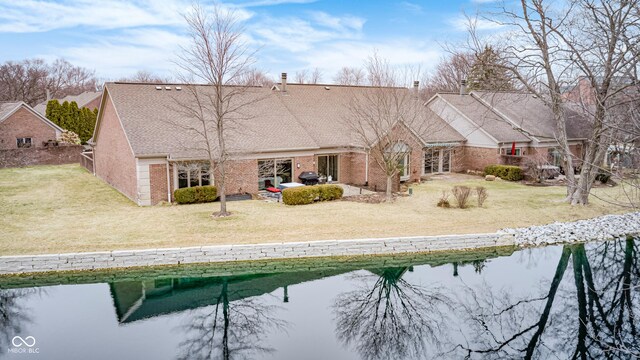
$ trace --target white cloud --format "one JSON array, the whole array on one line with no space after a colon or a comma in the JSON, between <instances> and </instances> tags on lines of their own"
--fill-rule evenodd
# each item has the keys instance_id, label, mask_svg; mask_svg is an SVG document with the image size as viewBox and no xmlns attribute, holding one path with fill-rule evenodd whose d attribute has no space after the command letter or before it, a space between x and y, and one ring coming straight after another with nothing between
<instances>
[{"instance_id":1,"label":"white cloud","mask_svg":"<svg viewBox=\"0 0 640 360\"><path fill-rule=\"evenodd\" d=\"M321 12L311 12L308 20L294 17L267 18L249 27L249 31L254 34L256 39L262 42L265 48L280 48L295 53L309 51L322 42L352 39L357 39L361 37L361 32L365 19L349 16L334 16Z\"/></svg>"},{"instance_id":2,"label":"white cloud","mask_svg":"<svg viewBox=\"0 0 640 360\"><path fill-rule=\"evenodd\" d=\"M425 11L424 10L422 6L418 4L406 1L403 1L399 4L407 10L413 13L417 14L421 14Z\"/></svg>"},{"instance_id":3,"label":"white cloud","mask_svg":"<svg viewBox=\"0 0 640 360\"><path fill-rule=\"evenodd\" d=\"M498 30L503 28L504 26L488 19L467 17L463 15L459 15L449 21L455 30L460 31L466 31L469 29L469 25L473 24L478 31L483 31Z\"/></svg>"},{"instance_id":4,"label":"white cloud","mask_svg":"<svg viewBox=\"0 0 640 360\"><path fill-rule=\"evenodd\" d=\"M382 42L359 42L347 41L337 42L318 47L297 56L296 59L306 68L313 68L317 67L325 72L325 81L331 80L334 74L344 66L362 67L367 58L375 52L381 57L389 61L391 65L420 67L424 70L428 70L438 62L441 56L442 52L437 45L425 42L416 41L412 39L398 39Z\"/></svg>"},{"instance_id":5,"label":"white cloud","mask_svg":"<svg viewBox=\"0 0 640 360\"><path fill-rule=\"evenodd\" d=\"M192 2L188 0L139 0L129 1L121 0L105 1L83 0L69 0L65 2L55 2L40 0L23 0L19 1L5 0L0 0L0 32L45 32L51 30L84 26L96 29L119 29L146 26L184 26L183 14L191 8ZM244 9L236 8L236 13L241 20L245 20L251 17L252 13Z\"/></svg>"},{"instance_id":6,"label":"white cloud","mask_svg":"<svg viewBox=\"0 0 640 360\"><path fill-rule=\"evenodd\" d=\"M363 18L348 15L344 16L334 16L329 14L325 12L318 11L310 12L311 19L318 25L332 29L340 32L357 31L361 31L365 21Z\"/></svg>"},{"instance_id":7,"label":"white cloud","mask_svg":"<svg viewBox=\"0 0 640 360\"><path fill-rule=\"evenodd\" d=\"M270 6L286 4L304 4L313 3L318 0L255 0L257 1L252 1L241 3L236 4L237 6L242 7L251 7Z\"/></svg>"},{"instance_id":8,"label":"white cloud","mask_svg":"<svg viewBox=\"0 0 640 360\"><path fill-rule=\"evenodd\" d=\"M115 79L132 74L139 70L145 70L164 75L171 75L171 71L175 67L172 62L176 59L177 52L180 46L188 43L189 39L184 36L168 31L150 28L126 30L121 34L83 45L63 48L56 51L56 57L60 56L79 66L95 69L99 76L111 79Z\"/></svg>"}]
</instances>

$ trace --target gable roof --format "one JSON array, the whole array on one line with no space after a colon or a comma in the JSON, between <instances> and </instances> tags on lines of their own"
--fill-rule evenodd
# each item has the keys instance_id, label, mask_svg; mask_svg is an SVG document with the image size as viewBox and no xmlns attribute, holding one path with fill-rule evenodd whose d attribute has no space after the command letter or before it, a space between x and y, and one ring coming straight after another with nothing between
<instances>
[{"instance_id":1,"label":"gable roof","mask_svg":"<svg viewBox=\"0 0 640 360\"><path fill-rule=\"evenodd\" d=\"M61 104L66 101L70 103L75 101L80 109L101 96L103 92L97 92L87 91L77 95L69 95L63 98L58 100ZM48 101L44 101L34 106L34 110L44 116L46 115L46 109Z\"/></svg>"},{"instance_id":2,"label":"gable roof","mask_svg":"<svg viewBox=\"0 0 640 360\"><path fill-rule=\"evenodd\" d=\"M553 113L543 101L531 93L510 92L473 91L465 95L450 93L440 93L435 96L443 99L480 128L484 132L499 142L510 143L508 142L556 141L556 127ZM586 138L586 126L589 120L578 112L567 106L565 110L568 140L581 140Z\"/></svg>"},{"instance_id":3,"label":"gable roof","mask_svg":"<svg viewBox=\"0 0 640 360\"><path fill-rule=\"evenodd\" d=\"M49 126L55 129L56 131L63 132L64 130L54 123L47 119L42 115L37 112L31 107L27 103L21 102L8 102L0 103L0 124L7 119L18 110L23 107L28 111L34 114L38 119L42 121Z\"/></svg>"},{"instance_id":4,"label":"gable roof","mask_svg":"<svg viewBox=\"0 0 640 360\"><path fill-rule=\"evenodd\" d=\"M234 147L231 151L238 153L252 153L303 150L314 150L322 148L363 147L351 133L348 124L344 121L351 95L367 88L350 86L288 84L286 93L263 87L250 87L247 92L240 95L240 102L247 102L251 104L240 109L242 115L236 119L235 127L228 134ZM202 96L212 95L214 87L203 85L117 83L105 83L105 98L113 102L127 137L136 156L168 155L176 159L192 159L205 157L204 144L194 130L199 127L195 120L185 114L184 104L194 105L193 89L197 90ZM430 119L448 129L437 137L437 141L464 141L463 137L432 113ZM421 134L426 139L434 138L434 134ZM95 141L99 141L98 125L96 125ZM225 87L226 91L232 91L233 87ZM175 90L177 86L181 87L180 91Z\"/></svg>"},{"instance_id":5,"label":"gable roof","mask_svg":"<svg viewBox=\"0 0 640 360\"><path fill-rule=\"evenodd\" d=\"M473 91L470 96L476 97L492 108L504 118L527 134L542 141L556 139L556 127L553 113L549 107L540 99L536 96L530 93L506 92L487 92ZM567 125L567 134L569 139L581 139L587 137L584 130L585 118L575 111L567 107L565 110Z\"/></svg>"},{"instance_id":6,"label":"gable roof","mask_svg":"<svg viewBox=\"0 0 640 360\"><path fill-rule=\"evenodd\" d=\"M499 142L528 142L532 140L520 131L515 130L513 125L501 117L491 108L474 96L468 95L462 95L450 93L442 93L435 95L440 97L470 120L480 129Z\"/></svg>"}]
</instances>

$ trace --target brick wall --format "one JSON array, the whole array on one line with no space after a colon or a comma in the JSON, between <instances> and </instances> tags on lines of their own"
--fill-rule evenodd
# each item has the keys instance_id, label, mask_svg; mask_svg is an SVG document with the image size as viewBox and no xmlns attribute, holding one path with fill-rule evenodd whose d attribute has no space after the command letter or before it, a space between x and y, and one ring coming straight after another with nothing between
<instances>
[{"instance_id":1,"label":"brick wall","mask_svg":"<svg viewBox=\"0 0 640 360\"><path fill-rule=\"evenodd\" d=\"M157 204L162 201L167 201L167 173L165 164L150 164L149 167L150 187L151 203L153 205Z\"/></svg>"},{"instance_id":2,"label":"brick wall","mask_svg":"<svg viewBox=\"0 0 640 360\"><path fill-rule=\"evenodd\" d=\"M102 96L99 96L93 100L85 105L84 107L89 109L92 110L97 109L99 108Z\"/></svg>"},{"instance_id":3,"label":"brick wall","mask_svg":"<svg viewBox=\"0 0 640 360\"><path fill-rule=\"evenodd\" d=\"M317 172L317 161L315 156L303 156L299 157L295 157L293 160L294 175L292 181L296 182L300 181L298 177L302 172L308 171L312 171ZM296 167L299 163L300 167ZM256 182L258 181L256 176Z\"/></svg>"},{"instance_id":4,"label":"brick wall","mask_svg":"<svg viewBox=\"0 0 640 360\"><path fill-rule=\"evenodd\" d=\"M234 160L229 162L228 167L226 187L226 193L231 194L250 193L254 194L258 192L258 169L257 160Z\"/></svg>"},{"instance_id":5,"label":"brick wall","mask_svg":"<svg viewBox=\"0 0 640 360\"><path fill-rule=\"evenodd\" d=\"M0 150L0 168L17 167L36 165L52 165L80 163L81 153L84 148L80 145L66 145L61 146L42 148L26 148L7 150Z\"/></svg>"},{"instance_id":6,"label":"brick wall","mask_svg":"<svg viewBox=\"0 0 640 360\"><path fill-rule=\"evenodd\" d=\"M501 163L501 159L497 149L491 148L465 147L464 152L464 165L465 169L478 170L482 171L486 166Z\"/></svg>"},{"instance_id":7,"label":"brick wall","mask_svg":"<svg viewBox=\"0 0 640 360\"><path fill-rule=\"evenodd\" d=\"M339 154L339 181L343 183L363 186L366 182L366 154L364 153L348 152L350 153L343 153Z\"/></svg>"},{"instance_id":8,"label":"brick wall","mask_svg":"<svg viewBox=\"0 0 640 360\"><path fill-rule=\"evenodd\" d=\"M0 150L17 149L17 138L29 137L32 138L32 146L39 148L43 147L43 142L50 140L56 140L57 136L55 129L42 121L42 119L23 107L22 107L0 124Z\"/></svg>"},{"instance_id":9,"label":"brick wall","mask_svg":"<svg viewBox=\"0 0 640 360\"><path fill-rule=\"evenodd\" d=\"M136 201L137 188L136 167L136 162L118 118L113 105L109 97L107 97L102 116L100 120L97 139L94 151L94 159L96 175L134 201Z\"/></svg>"},{"instance_id":10,"label":"brick wall","mask_svg":"<svg viewBox=\"0 0 640 360\"><path fill-rule=\"evenodd\" d=\"M460 146L452 149L451 162L451 172L463 172L467 170L465 162L466 156L466 146Z\"/></svg>"}]
</instances>

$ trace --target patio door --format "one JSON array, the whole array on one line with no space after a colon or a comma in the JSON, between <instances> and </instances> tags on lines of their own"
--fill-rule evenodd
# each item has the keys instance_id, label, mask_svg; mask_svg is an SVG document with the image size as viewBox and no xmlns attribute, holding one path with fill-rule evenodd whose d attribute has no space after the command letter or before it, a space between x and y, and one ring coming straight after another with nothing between
<instances>
[{"instance_id":1,"label":"patio door","mask_svg":"<svg viewBox=\"0 0 640 360\"><path fill-rule=\"evenodd\" d=\"M424 166L423 173L426 174L447 172L451 172L451 158L452 150L449 148L426 148L424 155Z\"/></svg>"},{"instance_id":2,"label":"patio door","mask_svg":"<svg viewBox=\"0 0 640 360\"><path fill-rule=\"evenodd\" d=\"M410 153L406 152L404 155L401 162L402 170L400 181L405 181L409 180L410 176Z\"/></svg>"},{"instance_id":3,"label":"patio door","mask_svg":"<svg viewBox=\"0 0 640 360\"><path fill-rule=\"evenodd\" d=\"M292 182L293 176L292 159L271 159L269 160L258 160L258 172L259 190L263 190L269 187L277 187L282 183Z\"/></svg>"},{"instance_id":4,"label":"patio door","mask_svg":"<svg viewBox=\"0 0 640 360\"><path fill-rule=\"evenodd\" d=\"M338 155L323 155L318 157L318 175L326 181L328 181L330 175L332 181L338 181Z\"/></svg>"}]
</instances>

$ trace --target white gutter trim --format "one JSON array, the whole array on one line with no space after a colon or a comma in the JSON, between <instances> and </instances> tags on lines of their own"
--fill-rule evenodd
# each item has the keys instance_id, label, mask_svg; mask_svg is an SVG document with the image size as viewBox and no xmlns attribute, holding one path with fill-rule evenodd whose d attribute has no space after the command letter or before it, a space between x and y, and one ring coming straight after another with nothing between
<instances>
[{"instance_id":1,"label":"white gutter trim","mask_svg":"<svg viewBox=\"0 0 640 360\"><path fill-rule=\"evenodd\" d=\"M368 185L369 171L369 151L366 152L365 167L365 183L367 183Z\"/></svg>"}]
</instances>

